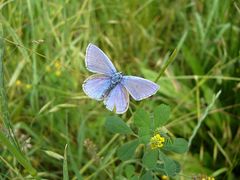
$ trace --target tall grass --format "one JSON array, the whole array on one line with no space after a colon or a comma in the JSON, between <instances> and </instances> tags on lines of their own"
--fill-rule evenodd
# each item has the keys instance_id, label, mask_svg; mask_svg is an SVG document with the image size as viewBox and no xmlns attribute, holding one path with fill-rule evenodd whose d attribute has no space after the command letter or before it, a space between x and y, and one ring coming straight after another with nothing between
<instances>
[{"instance_id":1,"label":"tall grass","mask_svg":"<svg viewBox=\"0 0 240 180\"><path fill-rule=\"evenodd\" d=\"M23 156L28 157L41 178L52 179L72 178L85 179L100 179L121 178L124 174L124 166L118 166L119 162L116 158L116 148L125 140L120 138L112 138L111 134L105 130L103 125L106 116L113 114L104 108L103 104L87 98L83 92L81 86L84 79L90 75L84 65L85 48L91 42L96 44L107 53L119 71L129 74L142 76L154 81L171 54L177 48L178 53L174 62L164 72L164 76L159 79L158 83L161 87L157 95L141 103L144 109L151 111L155 105L165 102L172 107L173 112L170 123L167 127L174 134L188 139L197 125L205 109L212 101L212 97L221 89L221 94L194 137L189 153L184 156L182 175L176 178L183 179L200 174L214 175L218 179L236 179L239 175L239 116L240 98L239 94L240 54L240 18L240 1L228 1L224 0L202 1L181 0L175 1L136 0L126 1L94 0L70 1L31 1L19 0L17 1L0 1L1 16L0 21L4 34L1 38L5 45L4 56L4 77L5 87L8 103L3 106L9 110L9 120L21 150L24 149ZM0 162L0 179L12 179L17 176L26 179L30 175L16 162L17 156L10 153L5 144L1 142ZM92 153L87 151L87 142L91 142L96 149L96 155L100 158L99 162ZM129 112L123 115L124 120L130 118L136 107L136 103L132 101ZM9 127L0 125L3 131L8 131ZM6 122L1 110L1 122ZM13 141L9 137L9 144L14 145ZM26 143L29 136L31 141Z\"/></svg>"}]
</instances>

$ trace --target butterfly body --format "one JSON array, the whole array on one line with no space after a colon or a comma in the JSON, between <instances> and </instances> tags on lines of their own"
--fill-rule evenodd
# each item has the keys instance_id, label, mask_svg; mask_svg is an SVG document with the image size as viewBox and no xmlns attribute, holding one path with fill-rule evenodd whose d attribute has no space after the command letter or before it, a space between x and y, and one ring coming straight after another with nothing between
<instances>
[{"instance_id":1,"label":"butterfly body","mask_svg":"<svg viewBox=\"0 0 240 180\"><path fill-rule=\"evenodd\" d=\"M85 63L86 63L86 68L90 71L96 73L85 80L83 84L83 91L90 97L99 101L103 100L106 108L112 111L115 109L117 114L121 114L127 111L129 104L129 94L137 101L147 98L152 95L156 93L159 88L159 86L151 81L145 79L140 77L134 76L126 76L121 72L117 72L114 66L108 57L96 46L90 43L87 48Z\"/></svg>"},{"instance_id":2,"label":"butterfly body","mask_svg":"<svg viewBox=\"0 0 240 180\"><path fill-rule=\"evenodd\" d=\"M121 82L123 76L121 72L117 72L115 73L111 76L110 77L110 84L108 88L104 91L101 97L101 99L102 99L106 98L114 87Z\"/></svg>"},{"instance_id":3,"label":"butterfly body","mask_svg":"<svg viewBox=\"0 0 240 180\"><path fill-rule=\"evenodd\" d=\"M120 83L123 77L123 76L121 72L118 72L114 73L111 77L111 84L113 87L117 84Z\"/></svg>"}]
</instances>

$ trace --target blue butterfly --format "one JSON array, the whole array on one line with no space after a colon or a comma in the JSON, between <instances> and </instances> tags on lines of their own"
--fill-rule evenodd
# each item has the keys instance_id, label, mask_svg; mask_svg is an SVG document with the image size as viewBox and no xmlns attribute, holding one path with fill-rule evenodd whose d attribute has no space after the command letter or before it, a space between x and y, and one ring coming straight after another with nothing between
<instances>
[{"instance_id":1,"label":"blue butterfly","mask_svg":"<svg viewBox=\"0 0 240 180\"><path fill-rule=\"evenodd\" d=\"M154 94L158 91L159 87L156 83L153 82L140 77L132 76L126 76L116 70L116 69L110 60L103 51L93 44L89 44L86 51L86 55L85 60L86 68L90 71L98 74L95 74L86 79L83 84L83 91L91 98L99 101L103 100L105 107L111 111L115 110L117 114L121 114L127 111L129 104L129 94L137 101L147 98Z\"/></svg>"}]
</instances>

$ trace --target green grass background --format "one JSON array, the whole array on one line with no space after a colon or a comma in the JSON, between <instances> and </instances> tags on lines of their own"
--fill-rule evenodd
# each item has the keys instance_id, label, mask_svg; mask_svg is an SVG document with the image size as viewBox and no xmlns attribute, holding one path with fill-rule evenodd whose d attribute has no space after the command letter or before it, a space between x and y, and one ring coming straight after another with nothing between
<instances>
[{"instance_id":1,"label":"green grass background","mask_svg":"<svg viewBox=\"0 0 240 180\"><path fill-rule=\"evenodd\" d=\"M204 121L192 143L189 153L175 157L181 161L182 173L175 179L190 179L194 176L200 174L212 175L219 179L236 179L240 177L239 170L240 130L239 126L240 116L239 110L240 104L240 0L172 0L132 0L128 1L116 0L55 0L51 1L45 0L1 0L0 5L0 22L3 33L1 39L4 49L4 80L8 101L9 117L17 140L21 149L25 149L24 154L38 172L39 177L47 179L58 179L67 178L67 169L69 178L98 179L121 179L124 174L124 166L116 157L116 149L120 144L129 140L122 137L113 139L111 134L105 130L104 125L105 118L113 113L105 109L103 103L92 100L86 97L81 88L83 81L91 74L86 69L84 63L85 49L90 42L99 46L110 58L118 69L126 74L137 75L153 80L157 77L167 59L174 49L179 49L175 60L168 68L158 82L161 87L156 95L142 102L142 107L151 113L156 105L163 103L170 104L172 111L170 122L167 127L175 136L189 138L201 115L211 101L214 94L221 90L220 96ZM16 157L7 150L5 144L0 143L0 179L25 179L31 175L16 162ZM129 111L121 117L125 120L135 111L137 103L132 100ZM4 109L1 109L1 131L7 134L7 129L4 125ZM56 68L56 62L61 64L61 69ZM32 88L26 88L27 83ZM67 151L64 150L67 143ZM26 141L31 136L31 140Z\"/></svg>"}]
</instances>

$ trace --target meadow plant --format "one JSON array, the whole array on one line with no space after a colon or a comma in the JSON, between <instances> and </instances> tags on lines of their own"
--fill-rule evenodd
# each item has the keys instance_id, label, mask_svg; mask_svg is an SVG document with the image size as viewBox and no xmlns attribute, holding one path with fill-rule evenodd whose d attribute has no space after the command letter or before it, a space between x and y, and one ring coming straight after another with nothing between
<instances>
[{"instance_id":1,"label":"meadow plant","mask_svg":"<svg viewBox=\"0 0 240 180\"><path fill-rule=\"evenodd\" d=\"M140 164L142 168L140 177L133 173L130 176L128 173L128 178L133 179L143 178L144 179L157 179L162 176L175 177L181 170L180 165L177 161L172 159L169 155L172 152L182 154L187 152L188 148L188 143L185 139L181 138L177 138L172 135L165 127L169 119L170 113L170 107L164 104L154 108L154 112L150 114L143 109L139 109L134 113L133 120L133 124L127 124L120 118L115 116L113 117L107 117L105 125L109 132L113 133L117 133L127 136L124 138L129 140L117 149L117 154L118 158L127 164ZM132 167L137 167L136 165Z\"/></svg>"}]
</instances>

